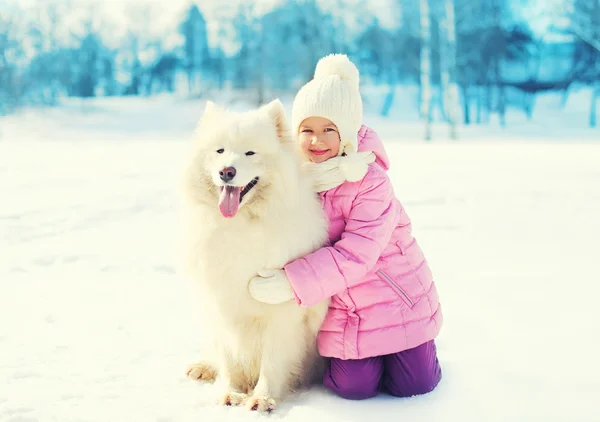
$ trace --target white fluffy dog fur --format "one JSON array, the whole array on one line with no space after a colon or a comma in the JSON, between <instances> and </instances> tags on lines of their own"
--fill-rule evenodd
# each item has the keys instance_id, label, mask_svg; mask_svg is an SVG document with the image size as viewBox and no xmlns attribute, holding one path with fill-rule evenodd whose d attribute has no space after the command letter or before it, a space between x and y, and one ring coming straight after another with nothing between
<instances>
[{"instance_id":1,"label":"white fluffy dog fur","mask_svg":"<svg viewBox=\"0 0 600 422\"><path fill-rule=\"evenodd\" d=\"M292 142L283 106L276 100L257 109L246 112L234 112L208 102L185 167L183 180L185 255L185 270L201 287L207 306L202 306L203 318L212 325L214 334L215 358L199 361L188 368L188 376L196 380L220 380L219 403L227 405L244 405L253 410L271 411L286 394L321 376L324 361L317 354L316 337L327 311L327 301L305 309L292 300L278 305L263 304L253 299L248 293L248 281L262 269L278 268L321 247L327 239L327 223L319 199L302 173L296 145Z\"/></svg>"}]
</instances>

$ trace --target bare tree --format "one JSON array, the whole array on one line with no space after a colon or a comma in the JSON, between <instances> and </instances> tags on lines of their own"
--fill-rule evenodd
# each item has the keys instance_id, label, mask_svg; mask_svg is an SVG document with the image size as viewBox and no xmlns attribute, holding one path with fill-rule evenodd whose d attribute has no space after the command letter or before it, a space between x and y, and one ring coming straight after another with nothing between
<instances>
[{"instance_id":1,"label":"bare tree","mask_svg":"<svg viewBox=\"0 0 600 422\"><path fill-rule=\"evenodd\" d=\"M191 4L187 12L185 21L181 24L180 31L184 38L184 45L183 47L185 67L188 75L189 92L197 95L200 94L199 87L200 82L204 78L210 60L207 27L207 22L199 7L195 4Z\"/></svg>"},{"instance_id":2,"label":"bare tree","mask_svg":"<svg viewBox=\"0 0 600 422\"><path fill-rule=\"evenodd\" d=\"M24 55L23 46L23 40L24 36L22 28L24 19L22 10L16 6L6 10L6 13L0 14L0 115L10 112L19 105L22 100L23 92L23 88L19 82L18 72L23 60Z\"/></svg>"},{"instance_id":3,"label":"bare tree","mask_svg":"<svg viewBox=\"0 0 600 422\"><path fill-rule=\"evenodd\" d=\"M219 91L223 89L226 79L226 58L223 49L228 40L230 30L234 28L230 28L231 22L227 16L228 10L228 6L223 4L219 6L215 7L213 18L214 25L217 27L216 34L215 46L213 54L211 54L212 60L211 71L216 79L216 86Z\"/></svg>"},{"instance_id":4,"label":"bare tree","mask_svg":"<svg viewBox=\"0 0 600 422\"><path fill-rule=\"evenodd\" d=\"M265 76L263 71L264 65L262 58L265 54L265 47L262 42L264 38L261 21L257 11L257 6L252 3L243 3L238 6L238 11L234 19L234 25L237 37L240 47L234 58L234 86L240 89L256 88L254 102L261 105L266 97L266 85Z\"/></svg>"},{"instance_id":5,"label":"bare tree","mask_svg":"<svg viewBox=\"0 0 600 422\"><path fill-rule=\"evenodd\" d=\"M450 134L450 138L454 140L458 138L457 129L458 91L456 81L456 37L454 13L454 0L445 0L445 6L442 18L440 20L440 26L443 30L444 34L440 34L440 46L439 50L440 56L440 77L443 96L444 111L449 124Z\"/></svg>"},{"instance_id":6,"label":"bare tree","mask_svg":"<svg viewBox=\"0 0 600 422\"><path fill-rule=\"evenodd\" d=\"M565 5L566 13L570 22L570 29L575 35L595 49L600 51L600 0L568 0Z\"/></svg>"},{"instance_id":7,"label":"bare tree","mask_svg":"<svg viewBox=\"0 0 600 422\"><path fill-rule=\"evenodd\" d=\"M121 71L125 73L129 80L126 84L123 94L130 95L141 95L151 93L151 70L153 63L155 63L162 53L161 36L157 34L152 24L157 18L161 10L149 4L127 3L125 13L129 20L128 28L119 45L119 55L122 60Z\"/></svg>"},{"instance_id":8,"label":"bare tree","mask_svg":"<svg viewBox=\"0 0 600 422\"><path fill-rule=\"evenodd\" d=\"M64 39L61 39L60 33L65 26L65 20L68 15L70 6L69 2L45 1L37 0L30 13L30 21L28 25L28 39L32 47L33 57L29 65L30 94L35 100L47 105L56 105L65 88L61 84L61 73L68 64L64 62L61 51L64 46Z\"/></svg>"},{"instance_id":9,"label":"bare tree","mask_svg":"<svg viewBox=\"0 0 600 422\"><path fill-rule=\"evenodd\" d=\"M597 123L597 103L600 93L600 0L564 0L562 13L569 20L568 29L579 41L578 56L585 66L579 72L578 76L580 80L591 85L592 90L589 119L589 127L596 127Z\"/></svg>"},{"instance_id":10,"label":"bare tree","mask_svg":"<svg viewBox=\"0 0 600 422\"><path fill-rule=\"evenodd\" d=\"M424 124L425 140L431 140L431 117L430 113L431 95L431 44L430 21L428 0L420 0L420 18L421 40L421 49L420 56L421 60L420 67L421 93L421 101L420 110L421 118Z\"/></svg>"}]
</instances>

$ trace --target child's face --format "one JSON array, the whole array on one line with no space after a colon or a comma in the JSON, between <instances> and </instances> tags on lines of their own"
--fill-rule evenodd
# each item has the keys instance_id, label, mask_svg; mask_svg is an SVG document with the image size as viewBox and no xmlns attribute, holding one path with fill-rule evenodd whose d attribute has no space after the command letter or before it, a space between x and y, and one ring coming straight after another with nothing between
<instances>
[{"instance_id":1,"label":"child's face","mask_svg":"<svg viewBox=\"0 0 600 422\"><path fill-rule=\"evenodd\" d=\"M302 122L299 128L299 137L300 145L302 150L313 163L320 163L338 155L340 144L340 138L338 130L335 124L326 118L313 116L306 119Z\"/></svg>"}]
</instances>

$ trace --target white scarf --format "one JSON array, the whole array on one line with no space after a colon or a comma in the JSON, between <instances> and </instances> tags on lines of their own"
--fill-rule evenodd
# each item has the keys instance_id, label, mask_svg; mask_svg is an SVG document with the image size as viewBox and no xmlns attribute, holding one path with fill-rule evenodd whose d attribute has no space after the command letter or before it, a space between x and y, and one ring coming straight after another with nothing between
<instances>
[{"instance_id":1,"label":"white scarf","mask_svg":"<svg viewBox=\"0 0 600 422\"><path fill-rule=\"evenodd\" d=\"M373 152L369 152L348 153L345 155L333 157L321 163L316 163L308 162L303 165L306 172L312 178L314 190L319 193L331 189L340 185L346 181L353 182L362 180L368 170L368 165L376 160L376 156Z\"/></svg>"}]
</instances>

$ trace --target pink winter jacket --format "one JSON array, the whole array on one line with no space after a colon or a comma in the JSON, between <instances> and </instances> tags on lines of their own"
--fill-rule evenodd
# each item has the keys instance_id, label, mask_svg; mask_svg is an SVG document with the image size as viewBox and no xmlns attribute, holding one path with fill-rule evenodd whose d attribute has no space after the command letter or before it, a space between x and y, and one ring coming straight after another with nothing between
<instances>
[{"instance_id":1,"label":"pink winter jacket","mask_svg":"<svg viewBox=\"0 0 600 422\"><path fill-rule=\"evenodd\" d=\"M319 351L322 356L346 359L357 359L394 353L415 347L437 337L442 324L442 314L437 292L428 263L411 232L411 221L394 194L392 184L386 173L389 167L389 160L377 133L363 125L358 134L358 151L374 151L377 158L361 181L346 183L320 194L329 222L329 245L287 264L284 269L300 306L309 306L331 297L329 310L317 338Z\"/></svg>"}]
</instances>

